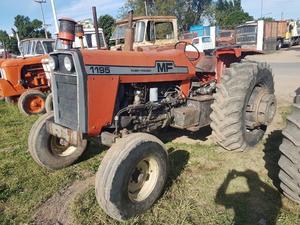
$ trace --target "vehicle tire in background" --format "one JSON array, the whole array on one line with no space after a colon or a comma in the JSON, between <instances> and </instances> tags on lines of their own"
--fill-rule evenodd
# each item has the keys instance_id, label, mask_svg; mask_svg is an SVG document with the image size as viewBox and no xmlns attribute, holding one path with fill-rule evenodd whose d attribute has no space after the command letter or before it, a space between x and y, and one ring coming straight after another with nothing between
<instances>
[{"instance_id":1,"label":"vehicle tire in background","mask_svg":"<svg viewBox=\"0 0 300 225\"><path fill-rule=\"evenodd\" d=\"M69 166L75 162L83 153L85 150L87 145L87 141L85 139L80 146L73 146L66 144L62 144L60 139L48 133L46 126L48 121L54 122L54 116L53 112L42 116L36 121L31 129L28 140L29 151L34 160L41 166L51 170L56 170L64 168Z\"/></svg>"},{"instance_id":2,"label":"vehicle tire in background","mask_svg":"<svg viewBox=\"0 0 300 225\"><path fill-rule=\"evenodd\" d=\"M280 50L282 47L282 41L280 40L277 41L276 50Z\"/></svg>"},{"instance_id":3,"label":"vehicle tire in background","mask_svg":"<svg viewBox=\"0 0 300 225\"><path fill-rule=\"evenodd\" d=\"M33 115L42 114L46 112L45 107L45 103L46 97L44 93L38 90L28 90L21 95L18 101L18 107L20 111L21 112L26 115Z\"/></svg>"},{"instance_id":4,"label":"vehicle tire in background","mask_svg":"<svg viewBox=\"0 0 300 225\"><path fill-rule=\"evenodd\" d=\"M96 176L96 194L97 200L103 210L111 217L120 221L128 219L149 209L160 196L162 192L167 179L168 163L168 154L162 142L154 136L143 133L136 133L120 139L109 149L100 166Z\"/></svg>"},{"instance_id":5,"label":"vehicle tire in background","mask_svg":"<svg viewBox=\"0 0 300 225\"><path fill-rule=\"evenodd\" d=\"M300 203L300 102L298 102L293 105L293 111L287 118L287 126L285 130L283 130L283 134L284 138L280 148L281 155L278 163L280 168L279 176L280 182L280 187L284 195L295 202Z\"/></svg>"},{"instance_id":6,"label":"vehicle tire in background","mask_svg":"<svg viewBox=\"0 0 300 225\"><path fill-rule=\"evenodd\" d=\"M277 105L274 93L274 83L271 69L267 64L248 61L244 61L241 63L233 63L230 68L225 69L220 84L217 85L217 91L214 96L215 100L212 106L213 111L211 115L212 123L211 122L212 133L217 143L227 150L245 150L246 148L255 146L263 137L266 131L267 127L273 119L276 112L276 105Z\"/></svg>"},{"instance_id":7,"label":"vehicle tire in background","mask_svg":"<svg viewBox=\"0 0 300 225\"><path fill-rule=\"evenodd\" d=\"M51 92L47 97L45 103L45 108L47 113L52 112L53 110L53 96Z\"/></svg>"}]
</instances>

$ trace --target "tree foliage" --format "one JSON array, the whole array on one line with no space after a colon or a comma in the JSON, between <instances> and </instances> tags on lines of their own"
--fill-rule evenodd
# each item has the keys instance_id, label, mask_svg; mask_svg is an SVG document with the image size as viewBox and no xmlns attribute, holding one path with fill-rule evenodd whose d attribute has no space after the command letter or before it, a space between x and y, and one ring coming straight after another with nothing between
<instances>
[{"instance_id":1,"label":"tree foliage","mask_svg":"<svg viewBox=\"0 0 300 225\"><path fill-rule=\"evenodd\" d=\"M103 30L105 36L106 42L107 43L109 43L110 38L112 34L114 26L115 26L115 20L112 16L108 15L102 15L104 16L100 16L98 20L98 24Z\"/></svg>"},{"instance_id":2,"label":"tree foliage","mask_svg":"<svg viewBox=\"0 0 300 225\"><path fill-rule=\"evenodd\" d=\"M207 8L212 4L213 0L155 0L155 10L149 10L150 12L154 11L153 15L176 16L178 20L180 30L189 30L190 25L194 24L203 23L203 17L205 14ZM120 17L126 17L129 10L133 9L136 16L146 15L145 4L145 0L127 0L124 7L121 8Z\"/></svg>"},{"instance_id":3,"label":"tree foliage","mask_svg":"<svg viewBox=\"0 0 300 225\"><path fill-rule=\"evenodd\" d=\"M246 21L253 20L253 17L251 16L243 10L241 4L241 0L218 0L215 7L215 20L216 24L222 28L232 29L234 28L238 25L245 23Z\"/></svg>"},{"instance_id":4,"label":"tree foliage","mask_svg":"<svg viewBox=\"0 0 300 225\"><path fill-rule=\"evenodd\" d=\"M223 28L232 28L249 20L253 20L253 18L247 13L243 11L241 4L241 0L215 0L217 1L209 0L155 0L155 15L172 15L177 17L179 25L180 30L188 30L191 25L196 24L201 24L206 20L210 22L211 24L215 24ZM124 7L121 10L120 16L125 17L130 9L134 10L135 15L145 15L145 0L127 0Z\"/></svg>"},{"instance_id":5,"label":"tree foliage","mask_svg":"<svg viewBox=\"0 0 300 225\"><path fill-rule=\"evenodd\" d=\"M31 21L29 17L26 17L21 15L17 15L14 22L15 28L19 36L20 40L27 38L44 38L45 36L45 31L43 28L43 23L39 20L35 19ZM10 37L6 31L0 30L0 40L7 51L8 51L15 54L19 54L17 40L15 33L14 36ZM48 36L51 37L51 35L48 31Z\"/></svg>"}]
</instances>

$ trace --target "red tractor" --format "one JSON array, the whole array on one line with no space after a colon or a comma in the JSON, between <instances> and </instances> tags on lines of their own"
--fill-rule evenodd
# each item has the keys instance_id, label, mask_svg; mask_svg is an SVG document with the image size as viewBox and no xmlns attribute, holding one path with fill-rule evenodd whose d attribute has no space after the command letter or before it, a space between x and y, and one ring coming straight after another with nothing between
<instances>
[{"instance_id":1,"label":"red tractor","mask_svg":"<svg viewBox=\"0 0 300 225\"><path fill-rule=\"evenodd\" d=\"M29 137L29 151L35 161L40 165L51 170L61 169L74 163L84 153L88 141L94 138L100 140L102 144L110 147L101 164L96 177L96 195L99 204L108 215L117 220L125 220L145 211L151 207L161 194L167 179L168 169L168 152L163 143L150 132L167 127L171 127L196 132L201 128L210 125L217 143L228 150L243 150L255 146L263 137L275 114L276 104L272 71L267 64L244 60L245 56L253 53L237 48L225 48L203 53L186 52L186 43L179 42L171 50L137 51L74 50L69 47L74 39L74 24L61 20L59 38L64 41L65 49L50 54L49 62L52 68L52 85L54 112L44 115L33 125ZM132 40L132 29L128 29L128 40ZM127 41L126 45L131 45L127 49L132 49L132 43Z\"/></svg>"}]
</instances>

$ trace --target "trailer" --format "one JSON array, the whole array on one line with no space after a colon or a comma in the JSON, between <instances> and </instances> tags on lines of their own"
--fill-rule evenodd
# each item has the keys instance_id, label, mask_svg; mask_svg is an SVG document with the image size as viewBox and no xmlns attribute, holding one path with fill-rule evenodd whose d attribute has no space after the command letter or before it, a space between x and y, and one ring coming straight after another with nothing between
<instances>
[{"instance_id":1,"label":"trailer","mask_svg":"<svg viewBox=\"0 0 300 225\"><path fill-rule=\"evenodd\" d=\"M289 47L295 44L298 44L300 39L298 34L296 22L290 21L271 21L260 20L256 21L251 21L237 27L236 30L236 44L241 46L245 48L248 48L260 51L273 51L278 50L285 46Z\"/></svg>"}]
</instances>

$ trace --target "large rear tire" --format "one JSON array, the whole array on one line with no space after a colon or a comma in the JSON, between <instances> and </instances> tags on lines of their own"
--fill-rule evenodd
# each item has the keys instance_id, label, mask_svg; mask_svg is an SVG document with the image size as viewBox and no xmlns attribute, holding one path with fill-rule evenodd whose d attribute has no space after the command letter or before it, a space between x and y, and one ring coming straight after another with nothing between
<instances>
[{"instance_id":1,"label":"large rear tire","mask_svg":"<svg viewBox=\"0 0 300 225\"><path fill-rule=\"evenodd\" d=\"M20 111L21 112L26 115L35 115L42 114L46 112L45 107L45 103L46 97L44 93L38 90L28 90L21 95L18 101L18 107Z\"/></svg>"},{"instance_id":2,"label":"large rear tire","mask_svg":"<svg viewBox=\"0 0 300 225\"><path fill-rule=\"evenodd\" d=\"M111 217L117 220L122 221L135 216L149 209L160 196L166 183L168 166L168 154L162 142L152 135L140 133L131 134L126 137L119 140L109 149L100 166L96 176L96 195L98 202L103 210Z\"/></svg>"},{"instance_id":3,"label":"large rear tire","mask_svg":"<svg viewBox=\"0 0 300 225\"><path fill-rule=\"evenodd\" d=\"M213 111L211 115L212 122L211 127L213 131L213 135L217 143L227 150L245 150L246 148L255 146L263 137L266 131L267 127L272 121L276 111L276 100L274 94L274 83L271 69L266 63L246 62L232 64L230 68L226 68L222 77L221 83L217 85L217 93L214 95L215 101L212 105Z\"/></svg>"},{"instance_id":4,"label":"large rear tire","mask_svg":"<svg viewBox=\"0 0 300 225\"><path fill-rule=\"evenodd\" d=\"M283 133L284 138L282 143L280 147L281 156L278 163L280 167L279 177L280 181L280 186L285 196L294 201L300 204L300 102L293 105L293 112L288 116L287 121L287 126Z\"/></svg>"},{"instance_id":5,"label":"large rear tire","mask_svg":"<svg viewBox=\"0 0 300 225\"><path fill-rule=\"evenodd\" d=\"M87 141L85 139L82 143L82 145L78 146L65 145L61 144L60 139L49 134L46 128L46 125L48 121L54 122L54 113L49 113L40 117L34 124L30 132L28 140L29 151L34 160L41 166L51 170L56 170L61 169L67 167L71 165L82 155L85 150L87 145Z\"/></svg>"}]
</instances>

